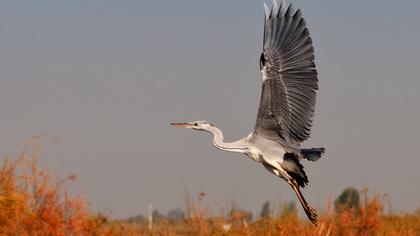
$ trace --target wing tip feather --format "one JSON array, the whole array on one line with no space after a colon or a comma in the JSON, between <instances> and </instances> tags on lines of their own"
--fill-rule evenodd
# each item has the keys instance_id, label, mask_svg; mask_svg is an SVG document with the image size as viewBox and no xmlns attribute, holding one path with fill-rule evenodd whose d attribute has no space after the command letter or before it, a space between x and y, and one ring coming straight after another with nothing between
<instances>
[{"instance_id":1,"label":"wing tip feather","mask_svg":"<svg viewBox=\"0 0 420 236\"><path fill-rule=\"evenodd\" d=\"M265 20L266 21L270 20L269 19L270 13L270 11L266 3L263 3L264 12Z\"/></svg>"},{"instance_id":2,"label":"wing tip feather","mask_svg":"<svg viewBox=\"0 0 420 236\"><path fill-rule=\"evenodd\" d=\"M263 4L265 19L267 21L272 18L275 17L290 17L301 18L302 16L302 12L299 8L295 10L295 8L293 2L291 2L287 5L285 2L285 0L281 0L280 4L277 0L273 0L272 3L271 7L267 7L269 6L264 2Z\"/></svg>"}]
</instances>

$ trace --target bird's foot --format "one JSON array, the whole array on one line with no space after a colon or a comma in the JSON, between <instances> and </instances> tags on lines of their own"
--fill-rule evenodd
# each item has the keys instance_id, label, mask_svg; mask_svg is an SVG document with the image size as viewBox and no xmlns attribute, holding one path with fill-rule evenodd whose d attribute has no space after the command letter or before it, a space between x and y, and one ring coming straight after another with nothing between
<instances>
[{"instance_id":1,"label":"bird's foot","mask_svg":"<svg viewBox=\"0 0 420 236\"><path fill-rule=\"evenodd\" d=\"M315 209L313 208L308 204L307 207L307 209L305 209L305 213L306 213L310 221L316 226L317 226L318 219L317 218L317 213Z\"/></svg>"}]
</instances>

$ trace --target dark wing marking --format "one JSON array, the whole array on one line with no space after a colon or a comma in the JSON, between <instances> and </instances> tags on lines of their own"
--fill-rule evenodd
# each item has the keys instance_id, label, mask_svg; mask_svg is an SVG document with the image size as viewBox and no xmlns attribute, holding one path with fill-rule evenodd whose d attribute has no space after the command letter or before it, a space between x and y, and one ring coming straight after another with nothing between
<instances>
[{"instance_id":1,"label":"dark wing marking","mask_svg":"<svg viewBox=\"0 0 420 236\"><path fill-rule=\"evenodd\" d=\"M284 160L282 164L282 166L293 179L295 179L299 186L303 188L304 187L309 183L308 177L304 171L304 167L303 166L299 161L299 159L296 154L292 153L287 153L285 154L284 155Z\"/></svg>"},{"instance_id":2,"label":"dark wing marking","mask_svg":"<svg viewBox=\"0 0 420 236\"><path fill-rule=\"evenodd\" d=\"M294 11L291 3L287 8L283 3L278 7L276 0L270 12L266 7L265 20L263 52L260 59L261 69L263 76L262 92L255 130L258 133L268 138L284 140L287 144L297 144L307 139L310 135L310 130L314 113L315 102L318 79L314 61L314 51L311 38L304 19L300 10Z\"/></svg>"}]
</instances>

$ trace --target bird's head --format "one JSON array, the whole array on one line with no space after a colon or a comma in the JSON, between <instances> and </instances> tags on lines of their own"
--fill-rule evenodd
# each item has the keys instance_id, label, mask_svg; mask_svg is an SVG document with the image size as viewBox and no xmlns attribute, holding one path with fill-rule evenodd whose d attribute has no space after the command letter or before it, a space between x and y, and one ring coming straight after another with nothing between
<instances>
[{"instance_id":1,"label":"bird's head","mask_svg":"<svg viewBox=\"0 0 420 236\"><path fill-rule=\"evenodd\" d=\"M206 121L195 121L191 122L185 122L175 123L171 123L171 125L178 127L188 128L198 130L208 131L208 130L214 126Z\"/></svg>"}]
</instances>

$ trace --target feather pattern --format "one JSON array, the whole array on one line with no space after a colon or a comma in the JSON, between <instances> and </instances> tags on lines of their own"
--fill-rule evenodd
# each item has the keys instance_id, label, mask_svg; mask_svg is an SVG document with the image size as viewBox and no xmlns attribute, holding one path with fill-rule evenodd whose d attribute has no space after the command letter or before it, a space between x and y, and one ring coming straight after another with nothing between
<instances>
[{"instance_id":1,"label":"feather pattern","mask_svg":"<svg viewBox=\"0 0 420 236\"><path fill-rule=\"evenodd\" d=\"M259 110L256 123L255 132L271 139L278 139L290 146L296 146L310 136L310 130L314 113L316 94L316 90L318 90L318 80L314 60L314 51L311 38L304 19L300 10L294 10L291 3L287 8L283 1L280 5L274 0L271 10L265 5L265 19L263 45L263 51L260 60L261 70L265 78L263 78L262 91Z\"/></svg>"}]
</instances>

